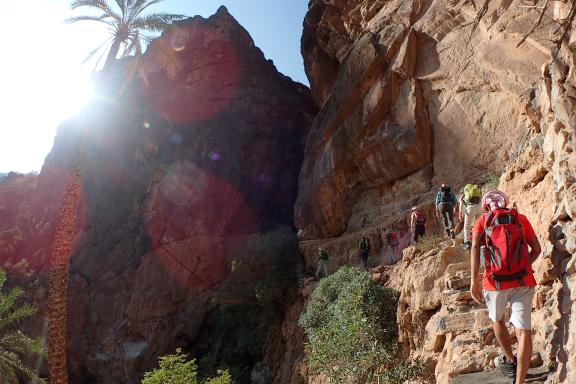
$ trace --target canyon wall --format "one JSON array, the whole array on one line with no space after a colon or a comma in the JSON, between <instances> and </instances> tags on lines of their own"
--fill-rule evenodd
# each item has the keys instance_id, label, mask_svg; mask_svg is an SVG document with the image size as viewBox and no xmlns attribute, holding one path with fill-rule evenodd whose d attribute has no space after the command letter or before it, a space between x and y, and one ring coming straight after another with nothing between
<instances>
[{"instance_id":1,"label":"canyon wall","mask_svg":"<svg viewBox=\"0 0 576 384\"><path fill-rule=\"evenodd\" d=\"M68 342L68 362L70 383L139 383L143 373L157 365L157 358L181 347L189 353L208 353L219 362L223 351L238 348L232 335L215 335L209 317L216 309L217 291L230 274L234 255L246 248L256 234L292 226L297 179L303 157L304 141L316 111L308 88L279 73L256 46L247 31L222 6L212 18L193 17L168 28L136 65L133 59L121 59L108 77L101 75L93 101L59 128L53 147L39 176L10 177L0 185L0 201L12 220L2 220L2 261L13 264L25 258L31 267L16 266L40 277L39 287L32 293L43 314L45 309L45 278L67 173L79 167L83 180L79 223L71 264L68 306ZM299 263L297 248L293 250L292 268ZM30 326L40 334L44 324L37 324ZM27 190L18 196L16 189ZM256 329L266 329L267 322Z\"/></svg>"},{"instance_id":2,"label":"canyon wall","mask_svg":"<svg viewBox=\"0 0 576 384\"><path fill-rule=\"evenodd\" d=\"M533 15L510 1L493 1L479 28L474 33L469 25L477 14L472 4L465 1L383 1L312 1L304 23L302 50L315 101L321 107L307 140L305 158L299 181L299 192L295 212L295 220L307 260L313 262L316 240L348 236L355 240L362 231L370 233L379 249L384 232L397 226L404 230L409 207L431 201L433 193L441 183L451 183L456 193L465 182L487 174L500 174L526 148L531 132L524 106L530 90L541 79L541 66L550 60L548 46L535 40L546 33L541 31L519 49L515 48L519 35L533 23ZM334 248L337 264L343 263L350 255Z\"/></svg>"},{"instance_id":3,"label":"canyon wall","mask_svg":"<svg viewBox=\"0 0 576 384\"><path fill-rule=\"evenodd\" d=\"M558 53L551 42L559 37L557 25L568 16L569 2L552 1L542 23L519 48L516 44L538 19L538 11L517 0L492 0L476 28L475 20L482 3L456 0L408 0L343 1L312 0L304 24L302 51L314 99L320 110L308 136L294 216L301 240L300 247L309 267L314 268L319 244L330 250L332 271L344 264L356 263L355 250L358 239L365 232L372 238L374 263L387 262L384 237L389 230L399 230L405 236L409 208L417 204L427 208L433 232L437 225L430 214L433 195L441 183L450 183L455 191L468 182L482 180L485 175L501 175L500 186L533 223L544 251L535 268L539 284L534 302L535 349L547 365L558 367L546 383L576 383L576 348L574 243L576 234L572 221L574 213L574 113L575 91L573 37L569 35ZM443 282L470 269L465 255L449 249L427 255L420 269L401 263L393 271L398 280L387 283L404 292L398 314L403 342L412 356L425 356L440 383L449 382L455 375L493 368L494 340L486 337L485 315L473 306L467 308L466 283L453 289ZM440 333L435 327L449 311L458 313ZM409 274L430 275L428 284ZM438 294L427 295L434 286ZM479 327L462 328L475 322ZM432 262L445 263L432 268Z\"/></svg>"}]
</instances>

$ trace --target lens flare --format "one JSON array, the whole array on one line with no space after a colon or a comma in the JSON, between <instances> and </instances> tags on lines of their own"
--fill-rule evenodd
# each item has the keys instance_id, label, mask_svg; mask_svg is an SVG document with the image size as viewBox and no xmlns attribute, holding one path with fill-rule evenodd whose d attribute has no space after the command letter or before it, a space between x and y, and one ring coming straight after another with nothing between
<instances>
[{"instance_id":1,"label":"lens flare","mask_svg":"<svg viewBox=\"0 0 576 384\"><path fill-rule=\"evenodd\" d=\"M258 217L249 206L240 192L229 183L192 163L184 162L172 165L153 189L147 205L147 230L152 243L153 253L170 275L182 285L190 289L205 289L222 281L223 277L229 273L229 255L245 241L258 228Z\"/></svg>"},{"instance_id":2,"label":"lens flare","mask_svg":"<svg viewBox=\"0 0 576 384\"><path fill-rule=\"evenodd\" d=\"M212 117L223 111L229 104L240 82L240 61L236 51L229 40L214 30L196 25L188 25L168 30L157 45L157 49L152 48L145 58L143 66L146 80L142 85L142 91L146 100L157 113L168 121L179 123L192 123ZM167 45L170 49L160 48Z\"/></svg>"}]
</instances>

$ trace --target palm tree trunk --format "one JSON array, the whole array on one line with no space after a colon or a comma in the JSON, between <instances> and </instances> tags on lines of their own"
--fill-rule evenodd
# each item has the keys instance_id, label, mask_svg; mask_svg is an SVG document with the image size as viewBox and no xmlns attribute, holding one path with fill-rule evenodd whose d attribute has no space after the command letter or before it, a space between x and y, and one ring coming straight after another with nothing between
<instances>
[{"instance_id":1,"label":"palm tree trunk","mask_svg":"<svg viewBox=\"0 0 576 384\"><path fill-rule=\"evenodd\" d=\"M66 182L66 189L61 209L59 223L56 231L52 256L50 261L48 303L48 365L50 384L68 384L67 369L67 305L69 273L69 264L72 251L72 243L75 235L79 209L81 184L80 172L76 169L72 171Z\"/></svg>"},{"instance_id":2,"label":"palm tree trunk","mask_svg":"<svg viewBox=\"0 0 576 384\"><path fill-rule=\"evenodd\" d=\"M104 73L108 72L109 68L114 61L115 60L120 48L122 41L120 38L116 37L114 40L106 59L103 69Z\"/></svg>"}]
</instances>

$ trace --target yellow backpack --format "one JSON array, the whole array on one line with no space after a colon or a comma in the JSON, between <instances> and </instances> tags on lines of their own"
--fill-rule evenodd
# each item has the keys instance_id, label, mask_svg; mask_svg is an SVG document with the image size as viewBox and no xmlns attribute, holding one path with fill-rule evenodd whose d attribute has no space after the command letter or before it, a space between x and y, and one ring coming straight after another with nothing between
<instances>
[{"instance_id":1,"label":"yellow backpack","mask_svg":"<svg viewBox=\"0 0 576 384\"><path fill-rule=\"evenodd\" d=\"M468 203L469 204L479 204L481 200L482 196L482 194L480 188L475 184L467 184L464 188L464 201Z\"/></svg>"}]
</instances>

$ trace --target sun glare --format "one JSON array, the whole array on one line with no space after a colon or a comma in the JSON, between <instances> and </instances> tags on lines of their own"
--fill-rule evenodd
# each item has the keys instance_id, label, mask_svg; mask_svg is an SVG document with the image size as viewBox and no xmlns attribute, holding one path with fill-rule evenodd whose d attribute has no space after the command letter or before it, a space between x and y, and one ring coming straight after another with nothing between
<instances>
[{"instance_id":1,"label":"sun glare","mask_svg":"<svg viewBox=\"0 0 576 384\"><path fill-rule=\"evenodd\" d=\"M66 25L61 22L70 15L67 1L36 0L24 2L20 0L3 0L0 6L0 33L8 38L4 40L3 58L0 62L0 105L2 109L2 116L0 148L0 172L15 171L24 172L39 171L45 157L51 149L55 133L59 124L80 109L89 98L91 93L90 75L94 64L80 65L83 59L89 51L106 39L106 33L91 25ZM21 14L27 14L26 22L22 23Z\"/></svg>"}]
</instances>

